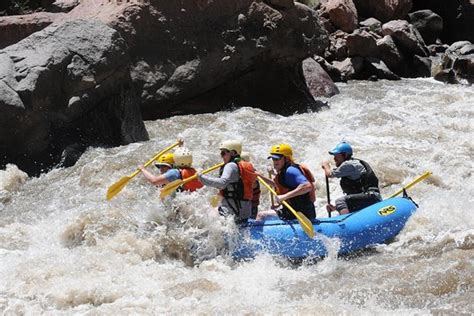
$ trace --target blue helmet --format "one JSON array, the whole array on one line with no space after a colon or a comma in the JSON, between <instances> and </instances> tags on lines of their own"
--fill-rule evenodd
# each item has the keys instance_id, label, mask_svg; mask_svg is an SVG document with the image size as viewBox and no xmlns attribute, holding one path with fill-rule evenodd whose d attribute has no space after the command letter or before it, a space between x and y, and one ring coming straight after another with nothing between
<instances>
[{"instance_id":1,"label":"blue helmet","mask_svg":"<svg viewBox=\"0 0 474 316\"><path fill-rule=\"evenodd\" d=\"M335 148L330 151L329 150L329 154L334 155L338 154L343 153L350 155L352 155L353 151L351 146L349 143L343 142L341 142L335 146Z\"/></svg>"}]
</instances>

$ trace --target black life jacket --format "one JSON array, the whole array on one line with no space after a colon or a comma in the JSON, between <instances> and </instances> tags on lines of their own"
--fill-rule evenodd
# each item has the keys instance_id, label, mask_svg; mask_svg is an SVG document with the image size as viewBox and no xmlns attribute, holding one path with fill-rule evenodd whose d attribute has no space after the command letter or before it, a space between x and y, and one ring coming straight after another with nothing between
<instances>
[{"instance_id":1,"label":"black life jacket","mask_svg":"<svg viewBox=\"0 0 474 316\"><path fill-rule=\"evenodd\" d=\"M245 201L252 200L253 196L253 185L256 180L256 176L255 171L253 165L249 162L244 161L238 156L232 160L228 163L236 163L238 168L239 174L239 180L236 182L230 184L233 190L229 190L227 185L226 189L221 190L221 194L223 197L232 199L236 201L236 202L241 200ZM222 165L219 172L221 177L224 167Z\"/></svg>"},{"instance_id":2,"label":"black life jacket","mask_svg":"<svg viewBox=\"0 0 474 316\"><path fill-rule=\"evenodd\" d=\"M350 194L365 193L370 191L373 192L379 192L379 186L378 188L379 181L373 170L368 163L364 161L359 159L353 158L353 159L358 161L362 164L366 171L365 173L362 173L360 178L355 180L350 179L347 177L342 177L340 181L340 185L342 189L345 194Z\"/></svg>"},{"instance_id":3,"label":"black life jacket","mask_svg":"<svg viewBox=\"0 0 474 316\"><path fill-rule=\"evenodd\" d=\"M291 198L287 200L288 202L293 208L301 210L314 210L314 204L311 199L309 191L308 193ZM276 184L279 192L277 193L280 194L285 193L294 190L297 186L290 187L285 181L285 175L288 167L292 166L297 168L304 174L303 170L301 168L298 164L286 164L280 172L278 172L276 179ZM307 179L309 183L311 179Z\"/></svg>"}]
</instances>

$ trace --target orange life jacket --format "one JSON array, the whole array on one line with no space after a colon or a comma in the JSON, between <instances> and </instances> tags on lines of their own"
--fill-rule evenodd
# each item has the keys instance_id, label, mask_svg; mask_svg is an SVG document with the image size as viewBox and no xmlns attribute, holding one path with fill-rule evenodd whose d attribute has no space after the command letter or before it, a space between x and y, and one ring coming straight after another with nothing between
<instances>
[{"instance_id":1,"label":"orange life jacket","mask_svg":"<svg viewBox=\"0 0 474 316\"><path fill-rule=\"evenodd\" d=\"M307 166L303 164L293 164L289 165L292 166L296 167L300 170L311 185L311 191L308 192L310 201L314 203L316 200L316 195L314 182L315 182L314 176ZM277 187L277 192L280 196L280 194L284 194L290 191L290 188L289 188L285 186L281 182L280 177L283 176L279 173L274 179L274 181ZM286 168L283 170L286 171Z\"/></svg>"},{"instance_id":2,"label":"orange life jacket","mask_svg":"<svg viewBox=\"0 0 474 316\"><path fill-rule=\"evenodd\" d=\"M183 190L193 192L202 187L203 187L203 184L197 179L195 179L183 185L182 188ZM181 176L181 178L184 179L188 178L196 174L196 170L193 168L181 168L179 169Z\"/></svg>"},{"instance_id":3,"label":"orange life jacket","mask_svg":"<svg viewBox=\"0 0 474 316\"><path fill-rule=\"evenodd\" d=\"M221 190L220 194L225 197L230 198L237 200L253 200L253 186L256 181L257 177L254 167L251 163L246 161L241 160L235 163L238 165L240 178L239 181L233 184L233 191L225 190L227 189ZM222 167L221 172L222 174Z\"/></svg>"}]
</instances>

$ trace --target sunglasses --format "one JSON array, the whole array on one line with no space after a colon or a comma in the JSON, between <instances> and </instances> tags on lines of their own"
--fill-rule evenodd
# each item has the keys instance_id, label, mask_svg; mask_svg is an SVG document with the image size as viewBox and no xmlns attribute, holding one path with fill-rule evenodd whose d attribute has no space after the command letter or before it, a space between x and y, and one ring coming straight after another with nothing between
<instances>
[{"instance_id":1,"label":"sunglasses","mask_svg":"<svg viewBox=\"0 0 474 316\"><path fill-rule=\"evenodd\" d=\"M278 161L282 159L284 157L282 156L278 158L271 157L273 158L270 158L274 161Z\"/></svg>"},{"instance_id":2,"label":"sunglasses","mask_svg":"<svg viewBox=\"0 0 474 316\"><path fill-rule=\"evenodd\" d=\"M221 156L223 156L229 153L230 153L230 151L224 150L223 149L220 153Z\"/></svg>"}]
</instances>

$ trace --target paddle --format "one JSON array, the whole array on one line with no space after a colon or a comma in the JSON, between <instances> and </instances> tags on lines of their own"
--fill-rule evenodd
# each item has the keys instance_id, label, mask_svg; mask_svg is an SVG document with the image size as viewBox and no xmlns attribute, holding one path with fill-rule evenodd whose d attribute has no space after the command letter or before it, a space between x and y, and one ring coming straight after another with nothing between
<instances>
[{"instance_id":1,"label":"paddle","mask_svg":"<svg viewBox=\"0 0 474 316\"><path fill-rule=\"evenodd\" d=\"M167 196L175 191L178 187L187 183L197 178L197 174L194 175L185 179L178 179L169 183L162 188L160 194L160 198L163 199ZM224 165L224 163L222 162L201 172L201 174L205 174L214 170Z\"/></svg>"},{"instance_id":2,"label":"paddle","mask_svg":"<svg viewBox=\"0 0 474 316\"><path fill-rule=\"evenodd\" d=\"M127 183L139 173L140 173L139 167L136 171L131 174L127 176L124 176L118 181L109 187L106 196L106 200L110 200L116 195L125 187ZM146 167L162 155L177 146L181 146L184 142L180 139L175 143L167 147L163 150L154 155L149 161L144 164L144 167Z\"/></svg>"},{"instance_id":3,"label":"paddle","mask_svg":"<svg viewBox=\"0 0 474 316\"><path fill-rule=\"evenodd\" d=\"M428 171L426 172L405 186L401 189L389 196L388 198L392 198L400 194L405 190L410 188L419 182L423 180L432 175L432 172Z\"/></svg>"},{"instance_id":4,"label":"paddle","mask_svg":"<svg viewBox=\"0 0 474 316\"><path fill-rule=\"evenodd\" d=\"M310 220L302 213L298 211L295 211L286 201L282 201L282 204L288 208L295 216L299 222L301 226L307 235L312 239L314 236L314 229L312 224ZM274 196L277 196L277 193L259 176L257 176L258 179L260 183L264 185Z\"/></svg>"},{"instance_id":5,"label":"paddle","mask_svg":"<svg viewBox=\"0 0 474 316\"><path fill-rule=\"evenodd\" d=\"M327 199L327 204L330 205L330 197L329 182L327 174L325 177L326 183ZM328 208L327 212L328 210L328 217L331 218L331 212Z\"/></svg>"},{"instance_id":6,"label":"paddle","mask_svg":"<svg viewBox=\"0 0 474 316\"><path fill-rule=\"evenodd\" d=\"M268 166L267 169L270 180L274 174L273 168L270 166ZM270 192L269 191L270 195L272 209L273 207L277 207L275 205L274 198L273 194Z\"/></svg>"}]
</instances>

